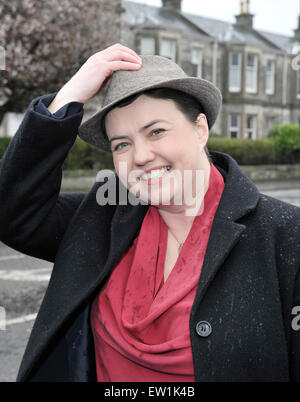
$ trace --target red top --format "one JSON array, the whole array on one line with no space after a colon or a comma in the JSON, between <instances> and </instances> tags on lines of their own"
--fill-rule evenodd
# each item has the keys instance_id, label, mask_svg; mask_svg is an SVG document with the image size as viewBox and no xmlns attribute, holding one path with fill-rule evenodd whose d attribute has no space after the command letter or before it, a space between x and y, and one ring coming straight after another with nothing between
<instances>
[{"instance_id":1,"label":"red top","mask_svg":"<svg viewBox=\"0 0 300 402\"><path fill-rule=\"evenodd\" d=\"M144 218L139 235L114 269L105 285L92 304L91 321L95 344L97 379L101 382L167 382L194 381L194 374L189 326L189 318L197 287L214 216L220 200L224 186L223 177L211 162L209 186L204 199L204 212L195 218L192 227L178 257L177 262L164 283L164 264L168 234L168 229L156 207L150 206Z\"/></svg>"}]
</instances>

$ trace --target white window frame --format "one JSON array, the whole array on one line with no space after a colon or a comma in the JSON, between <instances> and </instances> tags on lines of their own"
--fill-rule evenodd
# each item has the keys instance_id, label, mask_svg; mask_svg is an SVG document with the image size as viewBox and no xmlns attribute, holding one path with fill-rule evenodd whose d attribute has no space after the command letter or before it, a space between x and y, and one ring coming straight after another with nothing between
<instances>
[{"instance_id":1,"label":"white window frame","mask_svg":"<svg viewBox=\"0 0 300 402\"><path fill-rule=\"evenodd\" d=\"M240 92L241 90L241 82L242 62L242 53L238 52L230 52L229 55L229 91L232 92ZM233 55L238 55L238 62L237 66L232 64Z\"/></svg>"},{"instance_id":2,"label":"white window frame","mask_svg":"<svg viewBox=\"0 0 300 402\"><path fill-rule=\"evenodd\" d=\"M239 114L235 113L231 113L230 115L229 113L228 124L228 137L231 138L240 138L241 128L241 117ZM235 117L237 118L237 125L233 125L232 122L232 118ZM237 135L236 137L232 137L231 133L236 131Z\"/></svg>"},{"instance_id":3,"label":"white window frame","mask_svg":"<svg viewBox=\"0 0 300 402\"><path fill-rule=\"evenodd\" d=\"M255 140L257 139L257 116L255 115L251 115L251 114L246 116L246 139L250 139ZM253 122L253 127L248 128L248 118L251 118ZM250 135L251 134L253 135Z\"/></svg>"},{"instance_id":4,"label":"white window frame","mask_svg":"<svg viewBox=\"0 0 300 402\"><path fill-rule=\"evenodd\" d=\"M275 60L273 60L269 59L268 61L267 59L266 72L266 84L265 82L266 88L266 94L271 95L275 94L275 78L276 64ZM271 70L269 70L269 66L271 65L272 66Z\"/></svg>"},{"instance_id":5,"label":"white window frame","mask_svg":"<svg viewBox=\"0 0 300 402\"><path fill-rule=\"evenodd\" d=\"M196 73L195 75L193 71L193 76L196 77L201 78L202 76L202 67L203 57L203 53L202 49L198 48L193 48L195 49L192 49L191 59L191 63L193 67L193 69L195 65Z\"/></svg>"},{"instance_id":6,"label":"white window frame","mask_svg":"<svg viewBox=\"0 0 300 402\"><path fill-rule=\"evenodd\" d=\"M142 37L141 38L140 46L141 50L141 54L144 55L155 55L155 39L154 37L144 36Z\"/></svg>"},{"instance_id":7,"label":"white window frame","mask_svg":"<svg viewBox=\"0 0 300 402\"><path fill-rule=\"evenodd\" d=\"M177 43L176 39L170 38L161 38L160 43L160 55L168 58L175 62L176 62L177 54ZM167 51L167 46L169 46L170 44L170 47Z\"/></svg>"},{"instance_id":8,"label":"white window frame","mask_svg":"<svg viewBox=\"0 0 300 402\"><path fill-rule=\"evenodd\" d=\"M246 80L245 84L246 92L249 93L257 93L258 77L258 55L253 53L248 53L246 56ZM254 66L249 66L248 64L249 60L249 56L253 56L254 58Z\"/></svg>"}]
</instances>

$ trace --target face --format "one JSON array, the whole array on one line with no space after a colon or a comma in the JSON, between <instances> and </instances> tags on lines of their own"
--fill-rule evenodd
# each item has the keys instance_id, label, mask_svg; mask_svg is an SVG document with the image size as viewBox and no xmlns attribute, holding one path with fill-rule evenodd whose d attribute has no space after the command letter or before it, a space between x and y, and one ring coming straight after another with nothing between
<instances>
[{"instance_id":1,"label":"face","mask_svg":"<svg viewBox=\"0 0 300 402\"><path fill-rule=\"evenodd\" d=\"M208 127L205 115L200 114L196 123L190 122L184 114L180 111L172 100L156 99L142 95L128 106L111 110L106 117L106 130L111 147L115 169L120 179L132 193L148 203L164 208L173 205L182 205L186 204L187 197L193 197L204 189L199 187L199 176L203 188L203 178L210 166L204 150L208 137Z\"/></svg>"}]
</instances>

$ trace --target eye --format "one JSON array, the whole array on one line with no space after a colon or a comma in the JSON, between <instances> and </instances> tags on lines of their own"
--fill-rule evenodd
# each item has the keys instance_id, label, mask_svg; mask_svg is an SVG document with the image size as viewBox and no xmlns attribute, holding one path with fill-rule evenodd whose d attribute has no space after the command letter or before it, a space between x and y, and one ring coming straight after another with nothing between
<instances>
[{"instance_id":1,"label":"eye","mask_svg":"<svg viewBox=\"0 0 300 402\"><path fill-rule=\"evenodd\" d=\"M128 143L124 142L119 144L118 144L114 147L113 152L115 151L119 151L123 149Z\"/></svg>"},{"instance_id":2,"label":"eye","mask_svg":"<svg viewBox=\"0 0 300 402\"><path fill-rule=\"evenodd\" d=\"M163 129L156 129L152 131L151 134L155 136L157 136L166 130Z\"/></svg>"}]
</instances>

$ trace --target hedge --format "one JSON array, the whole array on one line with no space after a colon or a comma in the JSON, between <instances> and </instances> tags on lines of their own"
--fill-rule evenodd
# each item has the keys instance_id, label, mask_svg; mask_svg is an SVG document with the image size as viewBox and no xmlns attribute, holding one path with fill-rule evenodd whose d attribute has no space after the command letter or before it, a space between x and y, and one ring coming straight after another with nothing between
<instances>
[{"instance_id":1,"label":"hedge","mask_svg":"<svg viewBox=\"0 0 300 402\"><path fill-rule=\"evenodd\" d=\"M275 159L274 144L269 140L261 140L239 139L230 139L222 137L218 138L214 136L208 140L207 146L209 151L217 151L229 154L241 165L250 165L273 164L275 163Z\"/></svg>"},{"instance_id":2,"label":"hedge","mask_svg":"<svg viewBox=\"0 0 300 402\"><path fill-rule=\"evenodd\" d=\"M217 151L226 153L230 155L241 165L281 164L290 164L299 163L300 151L300 126L296 124L287 124L273 127L265 138L261 140L235 139L230 139L211 133L207 146L210 151ZM114 169L112 155L86 143L78 137L77 137L63 165L63 169L68 170L76 170L80 169L91 170ZM2 157L11 139L3 136L0 140L0 158Z\"/></svg>"},{"instance_id":3,"label":"hedge","mask_svg":"<svg viewBox=\"0 0 300 402\"><path fill-rule=\"evenodd\" d=\"M88 169L100 170L105 169L114 169L112 157L111 153L105 152L98 148L88 144L82 140L78 136L75 142L72 147L63 165L63 169L67 170Z\"/></svg>"},{"instance_id":4,"label":"hedge","mask_svg":"<svg viewBox=\"0 0 300 402\"><path fill-rule=\"evenodd\" d=\"M11 139L10 137L1 137L0 140L0 157L1 159L4 154L8 146Z\"/></svg>"},{"instance_id":5,"label":"hedge","mask_svg":"<svg viewBox=\"0 0 300 402\"><path fill-rule=\"evenodd\" d=\"M296 124L286 124L274 126L269 132L267 138L273 142L275 150L275 156L276 162L281 163L295 163L300 162L300 125Z\"/></svg>"}]
</instances>

